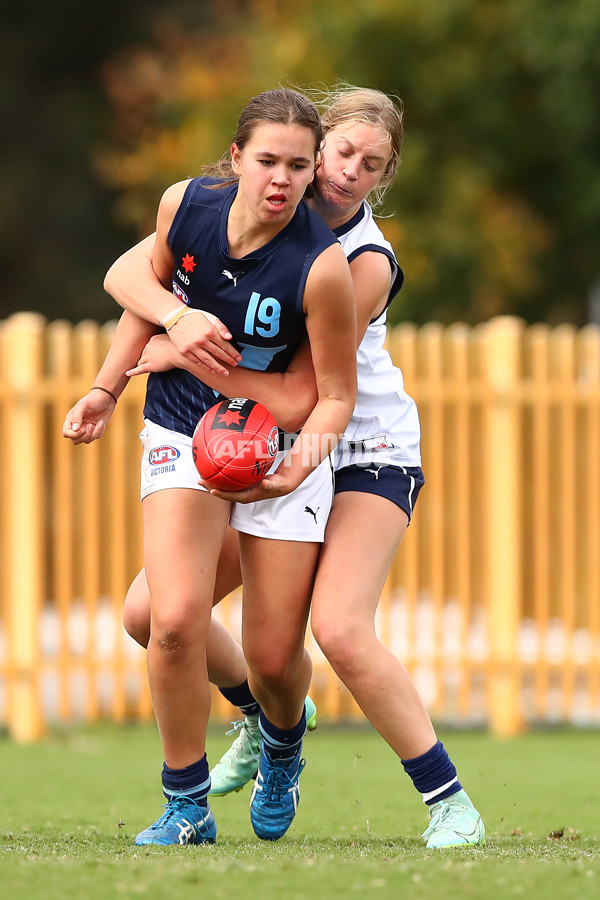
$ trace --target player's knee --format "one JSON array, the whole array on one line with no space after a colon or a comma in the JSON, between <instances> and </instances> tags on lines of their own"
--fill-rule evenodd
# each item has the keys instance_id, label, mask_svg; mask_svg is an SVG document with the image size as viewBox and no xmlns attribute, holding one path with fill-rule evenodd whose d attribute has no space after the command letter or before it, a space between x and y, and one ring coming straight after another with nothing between
<instances>
[{"instance_id":1,"label":"player's knee","mask_svg":"<svg viewBox=\"0 0 600 900\"><path fill-rule=\"evenodd\" d=\"M123 611L123 625L128 634L143 647L147 647L150 634L150 601L144 572L140 572L131 584L126 596Z\"/></svg>"},{"instance_id":2,"label":"player's knee","mask_svg":"<svg viewBox=\"0 0 600 900\"><path fill-rule=\"evenodd\" d=\"M290 669L290 659L288 654L280 651L266 652L264 648L257 648L254 652L245 652L247 665L257 680L268 689L276 688L287 682Z\"/></svg>"},{"instance_id":3,"label":"player's knee","mask_svg":"<svg viewBox=\"0 0 600 900\"><path fill-rule=\"evenodd\" d=\"M329 617L321 617L313 615L311 626L314 638L331 665L335 668L344 668L352 664L354 659L362 653L364 631L350 622L333 620Z\"/></svg>"},{"instance_id":4,"label":"player's knee","mask_svg":"<svg viewBox=\"0 0 600 900\"><path fill-rule=\"evenodd\" d=\"M127 633L139 644L143 647L147 647L149 639L150 631L149 612L141 610L132 604L126 603L123 610L123 625Z\"/></svg>"},{"instance_id":5,"label":"player's knee","mask_svg":"<svg viewBox=\"0 0 600 900\"><path fill-rule=\"evenodd\" d=\"M164 628L153 631L152 639L155 645L161 653L168 657L171 656L180 655L184 648L184 644L181 639L180 632L175 629Z\"/></svg>"},{"instance_id":6,"label":"player's knee","mask_svg":"<svg viewBox=\"0 0 600 900\"><path fill-rule=\"evenodd\" d=\"M179 609L175 608L164 614L159 613L153 614L150 641L157 649L167 657L176 655L179 657L189 651L193 651L202 644L204 635L199 616L191 613L189 609Z\"/></svg>"},{"instance_id":7,"label":"player's knee","mask_svg":"<svg viewBox=\"0 0 600 900\"><path fill-rule=\"evenodd\" d=\"M189 630L172 627L153 627L151 633L149 646L159 653L161 658L168 663L170 662L177 663L184 661L197 652L196 642L190 637Z\"/></svg>"}]
</instances>

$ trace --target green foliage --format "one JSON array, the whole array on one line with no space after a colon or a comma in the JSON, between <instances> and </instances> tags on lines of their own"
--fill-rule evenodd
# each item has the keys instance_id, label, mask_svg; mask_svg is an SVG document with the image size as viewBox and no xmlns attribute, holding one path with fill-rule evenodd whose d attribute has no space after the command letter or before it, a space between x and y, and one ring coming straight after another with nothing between
<instances>
[{"instance_id":1,"label":"green foliage","mask_svg":"<svg viewBox=\"0 0 600 900\"><path fill-rule=\"evenodd\" d=\"M0 218L2 280L0 315L24 306L75 318L115 309L99 288L103 272L119 249L150 230L160 193L170 183L194 173L226 151L240 109L252 94L279 83L307 86L329 85L339 79L400 95L405 103L407 136L401 173L387 200L383 227L395 246L407 277L405 287L392 309L392 319L479 321L497 313L515 313L529 320L585 322L589 295L599 276L600 206L600 121L596 111L600 85L600 6L593 0L413 0L299 1L291 5L272 0L176 0L166 9L157 0L141 5L62 2L52 6L37 0L6 18L4 43L8 51L0 75L15 87L2 98L3 120L12 123L0 173L4 202ZM25 276L20 261L28 254Z\"/></svg>"},{"instance_id":2,"label":"green foliage","mask_svg":"<svg viewBox=\"0 0 600 900\"><path fill-rule=\"evenodd\" d=\"M90 317L102 320L115 317L117 306L102 290L102 276L112 261L138 237L131 224L115 221L114 208L119 196L101 178L96 165L97 148L112 138L116 125L101 78L105 60L141 42L152 41L153 28L160 23L158 15L164 4L156 0L148 0L143 4L129 2L107 3L102 0L32 0L26 3L3 3L0 64L0 113L3 125L0 159L0 319L17 310L29 309L41 311L51 318L63 316L75 321ZM190 22L197 28L208 5L200 0L177 0L170 6L186 13Z\"/></svg>"},{"instance_id":3,"label":"green foliage","mask_svg":"<svg viewBox=\"0 0 600 900\"><path fill-rule=\"evenodd\" d=\"M0 835L0 860L4 893L13 900L42 897L46 900L102 900L113 896L167 898L192 891L207 899L251 896L346 899L367 892L383 899L404 896L417 900L454 893L478 900L503 899L521 895L587 899L598 896L600 832L595 794L598 733L588 732L545 732L501 742L481 733L449 733L443 736L464 784L483 813L488 831L488 845L480 850L426 852L419 835L426 823L426 809L389 748L369 729L329 728L323 724L305 739L306 768L302 778L302 796L297 819L287 836L275 844L260 842L251 832L248 814L249 789L212 803L220 831L216 847L134 848L131 836L159 813L159 744L155 729L129 727L80 730L27 748L2 741L6 776L0 785L0 798L4 812ZM214 730L209 736L209 752L214 760L230 739Z\"/></svg>"}]
</instances>

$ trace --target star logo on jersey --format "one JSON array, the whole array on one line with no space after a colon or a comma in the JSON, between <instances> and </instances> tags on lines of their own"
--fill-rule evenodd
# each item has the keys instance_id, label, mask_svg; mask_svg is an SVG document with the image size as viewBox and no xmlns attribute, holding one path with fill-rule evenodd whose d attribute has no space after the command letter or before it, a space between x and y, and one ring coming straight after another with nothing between
<instances>
[{"instance_id":1,"label":"star logo on jersey","mask_svg":"<svg viewBox=\"0 0 600 900\"><path fill-rule=\"evenodd\" d=\"M219 421L223 423L225 426L236 425L241 424L242 418L239 410L232 410L228 409L225 413L219 415Z\"/></svg>"},{"instance_id":2,"label":"star logo on jersey","mask_svg":"<svg viewBox=\"0 0 600 900\"><path fill-rule=\"evenodd\" d=\"M192 272L197 264L195 260L193 255L186 253L182 258L182 267L186 273Z\"/></svg>"}]
</instances>

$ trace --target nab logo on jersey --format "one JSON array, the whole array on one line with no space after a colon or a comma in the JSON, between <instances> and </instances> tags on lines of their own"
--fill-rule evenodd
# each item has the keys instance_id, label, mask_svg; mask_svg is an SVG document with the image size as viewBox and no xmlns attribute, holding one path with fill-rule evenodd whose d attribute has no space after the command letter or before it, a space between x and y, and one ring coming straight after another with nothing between
<instances>
[{"instance_id":1,"label":"nab logo on jersey","mask_svg":"<svg viewBox=\"0 0 600 900\"><path fill-rule=\"evenodd\" d=\"M176 448L166 445L151 449L149 456L149 463L153 466L160 466L174 461L180 456L180 452Z\"/></svg>"},{"instance_id":2,"label":"nab logo on jersey","mask_svg":"<svg viewBox=\"0 0 600 900\"><path fill-rule=\"evenodd\" d=\"M182 258L181 266L186 273L193 273L194 269L197 264L193 255L187 252Z\"/></svg>"},{"instance_id":3,"label":"nab logo on jersey","mask_svg":"<svg viewBox=\"0 0 600 900\"><path fill-rule=\"evenodd\" d=\"M177 270L177 276L185 285L190 285L190 279L188 275L193 273L197 263L193 254L187 252L182 257L180 266Z\"/></svg>"}]
</instances>

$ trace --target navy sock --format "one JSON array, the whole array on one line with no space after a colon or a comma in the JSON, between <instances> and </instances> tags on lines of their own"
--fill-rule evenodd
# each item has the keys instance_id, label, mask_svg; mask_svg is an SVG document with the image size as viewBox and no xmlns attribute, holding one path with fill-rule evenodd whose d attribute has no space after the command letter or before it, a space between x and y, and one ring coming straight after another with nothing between
<instances>
[{"instance_id":1,"label":"navy sock","mask_svg":"<svg viewBox=\"0 0 600 900\"><path fill-rule=\"evenodd\" d=\"M182 769L171 769L164 762L162 773L163 794L169 800L178 795L184 795L191 798L201 805L206 805L211 783L206 753L202 759Z\"/></svg>"},{"instance_id":2,"label":"navy sock","mask_svg":"<svg viewBox=\"0 0 600 900\"><path fill-rule=\"evenodd\" d=\"M241 685L231 688L219 688L220 693L233 705L239 707L244 716L257 715L260 710L260 706L252 694L246 679Z\"/></svg>"},{"instance_id":3,"label":"navy sock","mask_svg":"<svg viewBox=\"0 0 600 900\"><path fill-rule=\"evenodd\" d=\"M244 681L236 687L232 688L219 688L219 692L231 703L239 708L245 716L256 716L260 711L260 705L254 697L247 681Z\"/></svg>"},{"instance_id":4,"label":"navy sock","mask_svg":"<svg viewBox=\"0 0 600 900\"><path fill-rule=\"evenodd\" d=\"M425 753L413 759L401 760L403 767L412 780L415 787L422 795L425 803L432 804L445 799L463 788L458 780L456 769L450 759L442 743L438 741L432 748Z\"/></svg>"},{"instance_id":5,"label":"navy sock","mask_svg":"<svg viewBox=\"0 0 600 900\"><path fill-rule=\"evenodd\" d=\"M263 711L260 712L259 725L263 740L264 748L271 760L280 759L293 759L300 753L303 738L306 731L306 721L305 710L303 709L301 718L298 724L292 729L281 729L271 723L266 717Z\"/></svg>"}]
</instances>

